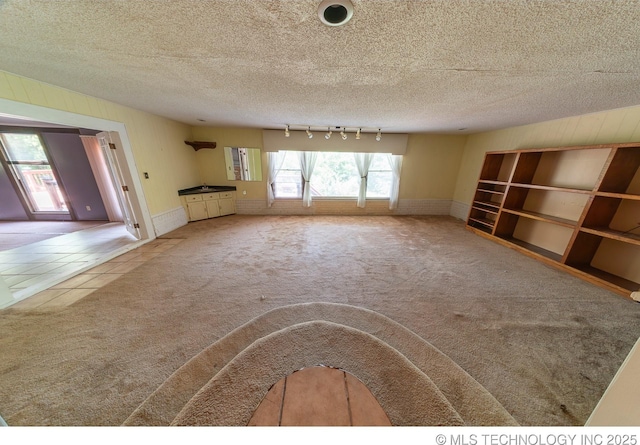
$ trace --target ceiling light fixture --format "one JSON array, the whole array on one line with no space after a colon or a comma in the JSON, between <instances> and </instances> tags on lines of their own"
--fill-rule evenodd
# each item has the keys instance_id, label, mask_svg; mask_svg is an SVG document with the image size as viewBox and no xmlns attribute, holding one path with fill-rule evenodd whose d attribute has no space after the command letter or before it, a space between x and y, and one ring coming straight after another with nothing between
<instances>
[{"instance_id":1,"label":"ceiling light fixture","mask_svg":"<svg viewBox=\"0 0 640 445\"><path fill-rule=\"evenodd\" d=\"M375 138L378 143L381 139L381 131L382 130L378 129L378 132Z\"/></svg>"},{"instance_id":2,"label":"ceiling light fixture","mask_svg":"<svg viewBox=\"0 0 640 445\"><path fill-rule=\"evenodd\" d=\"M286 125L285 132L285 137L290 137L289 126L290 125Z\"/></svg>"},{"instance_id":3,"label":"ceiling light fixture","mask_svg":"<svg viewBox=\"0 0 640 445\"><path fill-rule=\"evenodd\" d=\"M322 23L328 26L332 26L332 27L344 25L352 18L353 12L353 3L349 0L323 0L318 7L318 15Z\"/></svg>"},{"instance_id":4,"label":"ceiling light fixture","mask_svg":"<svg viewBox=\"0 0 640 445\"><path fill-rule=\"evenodd\" d=\"M360 140L361 129L359 128L356 133L355 139L358 140Z\"/></svg>"},{"instance_id":5,"label":"ceiling light fixture","mask_svg":"<svg viewBox=\"0 0 640 445\"><path fill-rule=\"evenodd\" d=\"M332 132L330 128L331 127L328 127L328 131L325 135L325 139L329 140L332 134Z\"/></svg>"},{"instance_id":6,"label":"ceiling light fixture","mask_svg":"<svg viewBox=\"0 0 640 445\"><path fill-rule=\"evenodd\" d=\"M308 127L308 129L306 131L307 134L309 139L312 139L313 138L313 134L310 131L310 127Z\"/></svg>"},{"instance_id":7,"label":"ceiling light fixture","mask_svg":"<svg viewBox=\"0 0 640 445\"><path fill-rule=\"evenodd\" d=\"M348 139L347 138L347 134L345 133L345 129L343 128L340 133L341 134L341 138L344 140Z\"/></svg>"}]
</instances>

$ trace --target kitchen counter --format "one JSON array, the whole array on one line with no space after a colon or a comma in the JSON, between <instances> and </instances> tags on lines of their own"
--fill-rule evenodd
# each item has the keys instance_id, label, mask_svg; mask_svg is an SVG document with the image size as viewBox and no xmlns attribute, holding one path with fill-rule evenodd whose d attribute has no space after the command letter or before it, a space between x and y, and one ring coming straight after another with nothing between
<instances>
[{"instance_id":1,"label":"kitchen counter","mask_svg":"<svg viewBox=\"0 0 640 445\"><path fill-rule=\"evenodd\" d=\"M206 186L200 186L184 189L178 191L178 195L181 196L197 194L212 193L225 192L232 191L236 191L236 186L214 186L208 185L210 186L204 185Z\"/></svg>"}]
</instances>

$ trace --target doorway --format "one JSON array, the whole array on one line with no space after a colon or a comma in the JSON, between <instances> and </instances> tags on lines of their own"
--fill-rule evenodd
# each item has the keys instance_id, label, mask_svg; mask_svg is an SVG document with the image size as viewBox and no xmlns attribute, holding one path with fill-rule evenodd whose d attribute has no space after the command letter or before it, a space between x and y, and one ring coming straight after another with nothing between
<instances>
[{"instance_id":1,"label":"doorway","mask_svg":"<svg viewBox=\"0 0 640 445\"><path fill-rule=\"evenodd\" d=\"M150 214L144 198L140 179L133 173L137 172L131 147L124 124L117 122L72 113L9 100L0 98L0 122L6 125L43 126L49 128L80 128L93 130L93 134L104 131L117 138L120 150L119 155L120 166L126 179L131 201L134 203L131 214L139 232L137 239L127 232L124 224L119 223L118 236L123 243L108 255L112 256L138 246L154 238L154 232ZM56 276L15 292L14 286L9 286L4 277L0 275L0 308L8 306L66 279L70 278L81 272L88 264L83 265L80 269L74 270L75 264L71 264L64 268L64 274L60 268ZM93 266L109 259L102 254L96 253L91 260ZM65 190L63 186L59 191L65 203ZM90 232L95 229L90 229L83 232ZM50 204L55 209L55 202ZM45 161L36 157L40 162ZM53 172L53 179L57 178ZM43 269L51 267L46 265ZM6 205L3 201L0 205Z\"/></svg>"}]
</instances>

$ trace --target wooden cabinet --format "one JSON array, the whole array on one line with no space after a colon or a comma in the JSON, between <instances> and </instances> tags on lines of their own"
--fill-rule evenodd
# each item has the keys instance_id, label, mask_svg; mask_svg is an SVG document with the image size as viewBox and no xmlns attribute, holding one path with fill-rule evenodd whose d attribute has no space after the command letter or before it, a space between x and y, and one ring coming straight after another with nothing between
<instances>
[{"instance_id":1,"label":"wooden cabinet","mask_svg":"<svg viewBox=\"0 0 640 445\"><path fill-rule=\"evenodd\" d=\"M221 216L232 214L236 213L235 204L235 198L233 192L224 192L219 194L219 211Z\"/></svg>"},{"instance_id":2,"label":"wooden cabinet","mask_svg":"<svg viewBox=\"0 0 640 445\"><path fill-rule=\"evenodd\" d=\"M202 193L181 196L181 201L190 221L194 221L233 214L236 212L235 207L235 192L232 191L228 192Z\"/></svg>"},{"instance_id":3,"label":"wooden cabinet","mask_svg":"<svg viewBox=\"0 0 640 445\"><path fill-rule=\"evenodd\" d=\"M640 143L635 143L490 152L486 154L467 222L469 229L575 275L628 297L640 289Z\"/></svg>"}]
</instances>

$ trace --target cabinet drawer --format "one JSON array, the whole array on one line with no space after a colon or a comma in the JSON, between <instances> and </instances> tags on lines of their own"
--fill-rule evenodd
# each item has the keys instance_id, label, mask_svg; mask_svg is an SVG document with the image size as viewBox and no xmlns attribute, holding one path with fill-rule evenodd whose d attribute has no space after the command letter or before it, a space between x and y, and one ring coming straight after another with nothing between
<instances>
[{"instance_id":1,"label":"cabinet drawer","mask_svg":"<svg viewBox=\"0 0 640 445\"><path fill-rule=\"evenodd\" d=\"M201 195L203 200L207 201L208 200L218 199L219 197L219 193L207 193Z\"/></svg>"},{"instance_id":2,"label":"cabinet drawer","mask_svg":"<svg viewBox=\"0 0 640 445\"><path fill-rule=\"evenodd\" d=\"M232 198L233 196L233 192L223 192L219 193L220 198L223 199L228 198Z\"/></svg>"},{"instance_id":3,"label":"cabinet drawer","mask_svg":"<svg viewBox=\"0 0 640 445\"><path fill-rule=\"evenodd\" d=\"M198 194L199 195L189 195L185 196L185 200L187 203L192 202L202 201L202 196Z\"/></svg>"}]
</instances>

